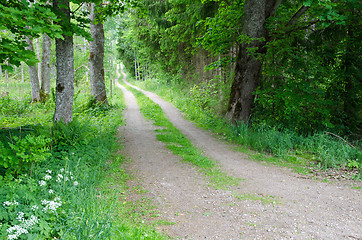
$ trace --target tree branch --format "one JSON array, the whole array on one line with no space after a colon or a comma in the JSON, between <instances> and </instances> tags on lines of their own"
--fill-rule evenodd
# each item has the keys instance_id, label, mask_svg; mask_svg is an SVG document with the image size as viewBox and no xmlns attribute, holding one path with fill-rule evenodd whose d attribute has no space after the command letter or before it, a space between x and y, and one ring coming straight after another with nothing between
<instances>
[{"instance_id":1,"label":"tree branch","mask_svg":"<svg viewBox=\"0 0 362 240\"><path fill-rule=\"evenodd\" d=\"M286 26L287 28L295 24L300 17L310 8L309 6L305 6L303 5L293 16L290 20Z\"/></svg>"}]
</instances>

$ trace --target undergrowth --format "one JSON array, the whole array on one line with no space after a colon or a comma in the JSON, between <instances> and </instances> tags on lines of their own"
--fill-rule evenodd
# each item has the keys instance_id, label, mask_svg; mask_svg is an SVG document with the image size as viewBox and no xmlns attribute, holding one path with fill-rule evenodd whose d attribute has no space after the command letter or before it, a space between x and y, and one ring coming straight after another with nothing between
<instances>
[{"instance_id":1,"label":"undergrowth","mask_svg":"<svg viewBox=\"0 0 362 240\"><path fill-rule=\"evenodd\" d=\"M140 87L156 93L172 103L182 111L183 111L188 119L194 122L199 126L211 130L231 143L235 143L271 156L260 157L259 153L252 153L248 150L244 148L240 148L255 159L271 162L275 164L289 166L300 172L309 173L311 168L319 168L324 169L333 168L347 170L357 170L358 173L352 178L356 179L361 179L362 159L361 143L358 142L353 146L329 133L325 132L307 136L302 136L287 130L281 130L265 125L256 125L251 126L243 123L231 124L222 116L215 114L216 109L219 107L215 100L215 95L212 89L208 91L204 89L201 96L194 93L198 90L193 86L189 87L168 81L167 85L163 82L156 79L152 79L147 81L132 81L132 83Z\"/></svg>"},{"instance_id":2,"label":"undergrowth","mask_svg":"<svg viewBox=\"0 0 362 240\"><path fill-rule=\"evenodd\" d=\"M0 113L1 119L0 142L0 239L164 239L153 228L141 223L135 224L131 219L135 216L122 217L121 213L127 210L125 205L119 199L119 193L127 188L128 175L122 168L123 158L114 152L120 147L116 137L116 131L119 125L123 125L122 110L126 107L120 90L110 101L110 106L103 106L91 103L87 95L79 92L75 100L74 120L67 125L60 123L52 124L52 115L54 111L54 103L51 99L45 104L38 103L30 104L29 99L21 100L8 97L0 98Z\"/></svg>"}]
</instances>

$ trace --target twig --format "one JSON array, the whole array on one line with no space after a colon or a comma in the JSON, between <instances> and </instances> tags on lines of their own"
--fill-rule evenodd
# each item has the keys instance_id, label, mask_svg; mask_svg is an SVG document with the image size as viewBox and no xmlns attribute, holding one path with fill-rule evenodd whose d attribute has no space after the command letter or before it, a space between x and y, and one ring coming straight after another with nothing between
<instances>
[{"instance_id":1,"label":"twig","mask_svg":"<svg viewBox=\"0 0 362 240\"><path fill-rule=\"evenodd\" d=\"M350 146L354 148L356 147L354 146L344 139L338 135L331 132L329 132L325 131L325 133L329 134L338 138L342 140Z\"/></svg>"}]
</instances>

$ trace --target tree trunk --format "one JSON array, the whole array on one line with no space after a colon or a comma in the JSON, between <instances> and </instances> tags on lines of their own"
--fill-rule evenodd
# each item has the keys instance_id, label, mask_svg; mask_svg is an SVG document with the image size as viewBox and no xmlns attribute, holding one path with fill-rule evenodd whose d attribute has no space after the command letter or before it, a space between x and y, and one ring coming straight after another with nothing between
<instances>
[{"instance_id":1,"label":"tree trunk","mask_svg":"<svg viewBox=\"0 0 362 240\"><path fill-rule=\"evenodd\" d=\"M46 94L50 94L50 77L51 69L50 65L51 49L51 39L45 34L43 34L42 51L41 73L41 88L42 92Z\"/></svg>"},{"instance_id":2,"label":"tree trunk","mask_svg":"<svg viewBox=\"0 0 362 240\"><path fill-rule=\"evenodd\" d=\"M8 71L9 70L5 69L5 80L7 84L7 89L9 92L9 80Z\"/></svg>"},{"instance_id":3,"label":"tree trunk","mask_svg":"<svg viewBox=\"0 0 362 240\"><path fill-rule=\"evenodd\" d=\"M41 77L41 65L40 58L41 60L40 47L40 42L38 37L36 40L36 48L37 58L39 61L37 65L38 74L38 78L40 81Z\"/></svg>"},{"instance_id":4,"label":"tree trunk","mask_svg":"<svg viewBox=\"0 0 362 240\"><path fill-rule=\"evenodd\" d=\"M91 91L91 95L95 98L97 102L101 102L108 105L105 83L104 58L104 41L105 43L103 24L96 19L98 14L97 13L97 8L94 3L90 3L90 21L91 19L90 28L90 32L92 37L94 41L90 42L89 68L90 74Z\"/></svg>"},{"instance_id":5,"label":"tree trunk","mask_svg":"<svg viewBox=\"0 0 362 240\"><path fill-rule=\"evenodd\" d=\"M137 72L137 63L136 52L135 54L134 61L135 75L135 79L138 80L137 77L138 79Z\"/></svg>"},{"instance_id":6,"label":"tree trunk","mask_svg":"<svg viewBox=\"0 0 362 240\"><path fill-rule=\"evenodd\" d=\"M236 59L235 72L234 78L231 90L227 116L234 122L241 121L249 123L254 103L254 97L253 93L256 89L259 81L262 64L260 57L260 54L265 54L265 41L260 40L260 38L267 39L267 32L264 26L266 20L275 10L276 0L271 1L263 0L246 0L244 6L245 17L244 18L243 33L253 40L249 43L244 42L240 45ZM250 49L257 49L255 53L250 52Z\"/></svg>"},{"instance_id":7,"label":"tree trunk","mask_svg":"<svg viewBox=\"0 0 362 240\"><path fill-rule=\"evenodd\" d=\"M69 36L63 35L64 39L56 38L56 59L57 69L56 88L56 92L55 113L53 118L54 122L63 121L64 123L68 123L72 121L73 106L74 88L74 63L73 40L73 36ZM70 11L69 0L54 0L53 3L54 8L60 11L64 14L66 20L62 20L61 24L64 25L70 24Z\"/></svg>"},{"instance_id":8,"label":"tree trunk","mask_svg":"<svg viewBox=\"0 0 362 240\"><path fill-rule=\"evenodd\" d=\"M24 68L22 64L21 67L21 82L24 83Z\"/></svg>"},{"instance_id":9,"label":"tree trunk","mask_svg":"<svg viewBox=\"0 0 362 240\"><path fill-rule=\"evenodd\" d=\"M28 65L29 71L29 76L31 84L32 98L32 102L36 102L41 100L40 95L40 88L38 74L37 64L33 64L35 65ZM33 51L34 51L33 42L32 38L26 37L26 41L28 45L27 48L28 50Z\"/></svg>"}]
</instances>

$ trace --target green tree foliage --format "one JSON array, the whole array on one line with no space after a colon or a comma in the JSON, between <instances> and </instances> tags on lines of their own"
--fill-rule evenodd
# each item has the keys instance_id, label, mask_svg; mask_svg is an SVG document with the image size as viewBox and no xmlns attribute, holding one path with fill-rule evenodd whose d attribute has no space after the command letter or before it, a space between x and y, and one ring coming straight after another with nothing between
<instances>
[{"instance_id":1,"label":"green tree foliage","mask_svg":"<svg viewBox=\"0 0 362 240\"><path fill-rule=\"evenodd\" d=\"M264 61L264 77L257 93L257 99L255 121L266 123L295 130L300 133L309 133L329 129L345 134L357 133L361 122L360 110L361 102L361 77L358 69L361 69L360 47L357 43L361 38L361 33L357 29L361 27L361 21L358 17L358 2L348 1L341 1L337 3L321 3L310 6L303 19L301 19L292 26L288 26L286 19L291 19L289 8L293 5L282 4L277 15L269 21L269 26L271 39L268 44L268 51Z\"/></svg>"},{"instance_id":2,"label":"green tree foliage","mask_svg":"<svg viewBox=\"0 0 362 240\"><path fill-rule=\"evenodd\" d=\"M25 62L30 65L36 64L35 55L32 51L26 50L27 43L25 41L24 36L34 37L34 38L38 37L42 34L45 33L52 38L60 37L61 30L59 26L52 24L58 22L58 18L48 5L45 5L43 1L15 1L11 0L9 1L0 1L0 37L1 35L0 43L0 63L5 68L11 68L11 65L19 66L22 61Z\"/></svg>"},{"instance_id":3,"label":"green tree foliage","mask_svg":"<svg viewBox=\"0 0 362 240\"><path fill-rule=\"evenodd\" d=\"M265 26L268 32L266 39L258 39L266 42L265 50L249 49L249 53L260 59L263 63L258 86L254 93L256 97L251 120L253 124L263 124L289 129L304 134L327 130L346 135L355 138L360 138L361 114L361 31L361 2L353 0L331 1L307 0L309 1L282 1L272 16L268 18ZM240 44L252 41L249 36L243 35L244 0L227 1L219 0L189 1L185 0L151 1L142 0L137 8L130 9L120 24L119 50L127 68L133 71L135 54L141 61L147 61L156 66L155 71L180 76L179 80L187 82L195 71L199 51L207 51L209 62L204 60L204 66L208 69L222 69L225 76L232 76L235 57Z\"/></svg>"}]
</instances>

